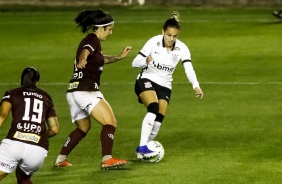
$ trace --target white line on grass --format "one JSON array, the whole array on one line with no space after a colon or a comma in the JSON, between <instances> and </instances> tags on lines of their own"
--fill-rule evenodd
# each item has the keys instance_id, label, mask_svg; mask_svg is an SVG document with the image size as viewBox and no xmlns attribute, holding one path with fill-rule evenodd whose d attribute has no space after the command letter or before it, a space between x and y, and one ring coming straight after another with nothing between
<instances>
[{"instance_id":1,"label":"white line on grass","mask_svg":"<svg viewBox=\"0 0 282 184\"><path fill-rule=\"evenodd\" d=\"M200 84L220 85L282 85L282 82L200 82ZM115 83L101 83L101 85L131 85L136 84L133 82L119 82ZM64 86L69 84L67 83L40 83L40 85L55 86ZM19 83L0 83L0 86L17 85L19 85ZM173 82L173 84L188 84L188 82Z\"/></svg>"}]
</instances>

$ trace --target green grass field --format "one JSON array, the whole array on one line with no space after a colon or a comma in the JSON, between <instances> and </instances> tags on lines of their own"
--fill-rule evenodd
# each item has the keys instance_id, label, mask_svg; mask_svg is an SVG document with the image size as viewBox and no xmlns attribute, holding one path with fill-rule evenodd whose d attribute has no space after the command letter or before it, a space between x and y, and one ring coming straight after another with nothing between
<instances>
[{"instance_id":1,"label":"green grass field","mask_svg":"<svg viewBox=\"0 0 282 184\"><path fill-rule=\"evenodd\" d=\"M55 104L60 125L60 133L50 140L50 150L43 166L32 178L35 184L88 184L97 183L120 184L145 184L149 183L178 184L186 183L193 184L267 184L282 183L282 107L281 103L282 85L282 22L271 15L272 8L226 8L144 7L102 7L114 17L116 23L112 35L102 45L104 54L119 54L126 45L134 47L126 60L114 64L105 66L102 78L101 90L115 112L118 123L118 128L115 135L114 156L130 160L127 169L119 171L101 171L100 164L101 156L99 138L101 126L93 120L92 128L88 135L68 157L74 167L68 168L52 168L53 163L69 133L75 126L71 124L68 105L65 99L66 85L71 76L76 47L83 36L72 20L82 8L77 7L72 9L30 8L26 11L20 8L8 11L2 8L0 14L1 56L0 92L3 96L5 91L18 86L21 72L25 66L35 66L41 73L41 87L51 95ZM138 104L134 91L134 82L139 70L131 68L131 62L143 45L150 37L161 33L162 26L172 10L180 11L182 29L179 39L186 43L191 51L193 65L205 95L202 100L195 98L191 87L186 78L182 65L180 63L174 74L172 99L160 132L157 138L163 145L166 153L164 159L156 164L143 163L136 160L134 153L139 141L141 122L146 110L142 105ZM4 138L10 126L10 117L1 128L0 137ZM4 179L3 183L12 184L16 183L14 172Z\"/></svg>"}]
</instances>

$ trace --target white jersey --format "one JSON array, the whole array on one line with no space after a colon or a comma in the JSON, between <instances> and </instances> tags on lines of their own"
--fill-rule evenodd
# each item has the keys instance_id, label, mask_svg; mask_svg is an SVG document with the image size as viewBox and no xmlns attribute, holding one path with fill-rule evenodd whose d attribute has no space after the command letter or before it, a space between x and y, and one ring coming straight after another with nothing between
<instances>
[{"instance_id":1,"label":"white jersey","mask_svg":"<svg viewBox=\"0 0 282 184\"><path fill-rule=\"evenodd\" d=\"M166 87L170 89L172 88L171 83L173 79L172 75L179 61L182 61L188 79L192 84L194 88L199 86L194 70L191 63L191 57L190 52L188 48L184 43L177 39L174 44L172 50L169 50L165 47L163 35L157 35L148 40L134 60L133 59L132 66L135 67L143 67L141 72L137 78L146 78L162 86ZM153 59L150 63L146 64L146 59L150 54Z\"/></svg>"}]
</instances>

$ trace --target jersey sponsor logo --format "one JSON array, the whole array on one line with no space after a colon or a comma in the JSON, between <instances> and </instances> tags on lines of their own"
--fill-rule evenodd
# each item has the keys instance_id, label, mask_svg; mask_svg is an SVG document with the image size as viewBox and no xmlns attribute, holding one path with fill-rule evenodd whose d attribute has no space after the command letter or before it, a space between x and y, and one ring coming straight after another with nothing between
<instances>
[{"instance_id":1,"label":"jersey sponsor logo","mask_svg":"<svg viewBox=\"0 0 282 184\"><path fill-rule=\"evenodd\" d=\"M42 129L41 126L40 126L33 124L27 123L23 123L23 126L22 123L18 123L17 125L17 129L24 131L26 131L34 133L40 133Z\"/></svg>"},{"instance_id":2,"label":"jersey sponsor logo","mask_svg":"<svg viewBox=\"0 0 282 184\"><path fill-rule=\"evenodd\" d=\"M174 67L170 67L163 65L159 64L158 62L156 65L154 61L153 63L154 67L158 69L159 70L166 71L170 73L172 73L174 69Z\"/></svg>"},{"instance_id":3,"label":"jersey sponsor logo","mask_svg":"<svg viewBox=\"0 0 282 184\"><path fill-rule=\"evenodd\" d=\"M151 82L145 82L144 85L145 88L151 88L152 86Z\"/></svg>"},{"instance_id":4,"label":"jersey sponsor logo","mask_svg":"<svg viewBox=\"0 0 282 184\"><path fill-rule=\"evenodd\" d=\"M28 141L36 143L38 143L41 137L35 134L29 133L24 133L17 131L14 135L13 137L16 139L22 140L24 141Z\"/></svg>"},{"instance_id":5,"label":"jersey sponsor logo","mask_svg":"<svg viewBox=\"0 0 282 184\"><path fill-rule=\"evenodd\" d=\"M23 92L23 96L34 96L42 99L43 97L43 96L35 92Z\"/></svg>"},{"instance_id":6,"label":"jersey sponsor logo","mask_svg":"<svg viewBox=\"0 0 282 184\"><path fill-rule=\"evenodd\" d=\"M6 95L8 96L4 96L2 99L10 98L10 95Z\"/></svg>"},{"instance_id":7,"label":"jersey sponsor logo","mask_svg":"<svg viewBox=\"0 0 282 184\"><path fill-rule=\"evenodd\" d=\"M72 82L74 83L69 83L68 88L68 90L74 89L78 87L79 83L80 82Z\"/></svg>"}]
</instances>

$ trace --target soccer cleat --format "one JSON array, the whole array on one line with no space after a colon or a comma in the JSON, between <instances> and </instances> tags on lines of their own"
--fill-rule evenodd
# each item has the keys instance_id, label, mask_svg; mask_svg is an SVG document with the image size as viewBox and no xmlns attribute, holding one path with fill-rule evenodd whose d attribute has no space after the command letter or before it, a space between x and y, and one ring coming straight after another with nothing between
<instances>
[{"instance_id":1,"label":"soccer cleat","mask_svg":"<svg viewBox=\"0 0 282 184\"><path fill-rule=\"evenodd\" d=\"M54 167L69 167L73 165L67 161L69 160L64 160L64 161L57 163L59 162L55 162L54 165Z\"/></svg>"},{"instance_id":2,"label":"soccer cleat","mask_svg":"<svg viewBox=\"0 0 282 184\"><path fill-rule=\"evenodd\" d=\"M127 161L125 160L123 160L115 158L111 158L109 159L108 159L102 163L101 164L101 169L106 170L115 170L124 168L127 163Z\"/></svg>"},{"instance_id":3,"label":"soccer cleat","mask_svg":"<svg viewBox=\"0 0 282 184\"><path fill-rule=\"evenodd\" d=\"M282 10L280 11L273 11L272 13L275 17L280 18L282 18Z\"/></svg>"},{"instance_id":4,"label":"soccer cleat","mask_svg":"<svg viewBox=\"0 0 282 184\"><path fill-rule=\"evenodd\" d=\"M158 153L149 149L146 144L145 146L144 144L144 146L139 146L136 150L136 155L138 159L143 160L145 158L150 158L156 156Z\"/></svg>"}]
</instances>

